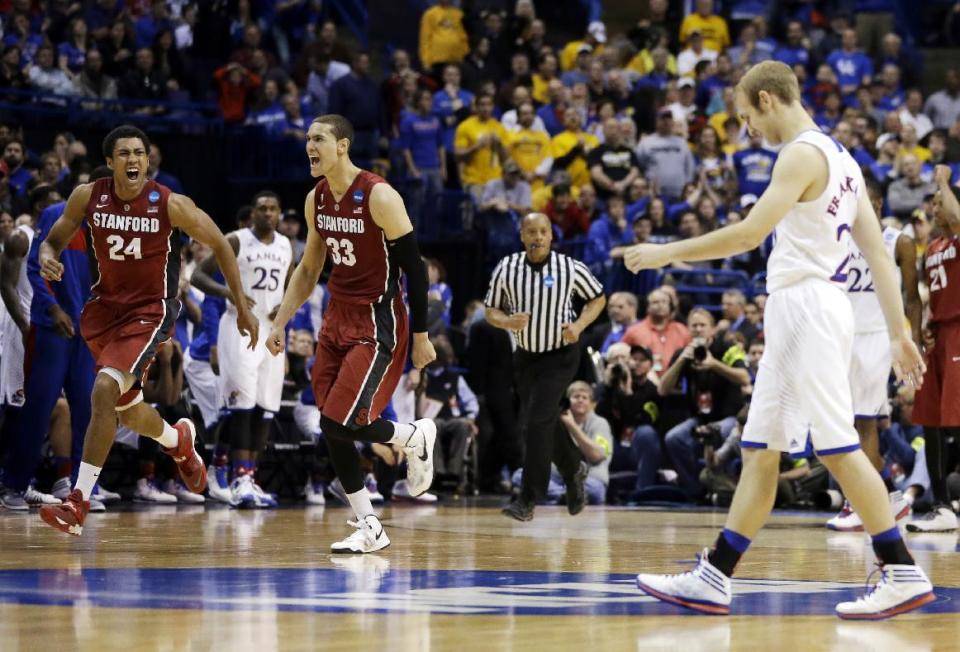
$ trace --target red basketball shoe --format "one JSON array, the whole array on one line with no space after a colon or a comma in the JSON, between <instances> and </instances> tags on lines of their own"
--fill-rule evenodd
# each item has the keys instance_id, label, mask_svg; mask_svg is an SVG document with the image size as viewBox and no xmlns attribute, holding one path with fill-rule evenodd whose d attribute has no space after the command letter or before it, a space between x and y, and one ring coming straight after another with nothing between
<instances>
[{"instance_id":1,"label":"red basketball shoe","mask_svg":"<svg viewBox=\"0 0 960 652\"><path fill-rule=\"evenodd\" d=\"M176 448L160 448L164 453L172 457L177 465L181 478L186 486L194 493L202 493L207 485L207 471L202 459L195 449L195 442L196 434L195 427L191 420L185 418L178 421L174 426L179 435L179 441Z\"/></svg>"},{"instance_id":2,"label":"red basketball shoe","mask_svg":"<svg viewBox=\"0 0 960 652\"><path fill-rule=\"evenodd\" d=\"M47 524L63 532L76 536L81 536L85 518L90 509L90 502L84 499L82 492L78 489L74 489L61 504L51 505L44 505L39 509L40 516Z\"/></svg>"}]
</instances>

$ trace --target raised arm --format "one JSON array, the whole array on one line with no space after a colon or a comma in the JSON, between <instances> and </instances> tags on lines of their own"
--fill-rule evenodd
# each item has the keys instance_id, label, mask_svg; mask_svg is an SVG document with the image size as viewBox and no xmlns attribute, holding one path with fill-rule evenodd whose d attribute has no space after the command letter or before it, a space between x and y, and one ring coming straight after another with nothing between
<instances>
[{"instance_id":1,"label":"raised arm","mask_svg":"<svg viewBox=\"0 0 960 652\"><path fill-rule=\"evenodd\" d=\"M858 201L858 213L852 229L853 239L865 258L871 271L877 296L885 318L890 338L893 367L898 379L916 387L920 386L925 368L917 346L906 335L903 322L904 310L900 288L896 278L894 265L885 249L877 217L866 193L862 193Z\"/></svg>"},{"instance_id":2,"label":"raised arm","mask_svg":"<svg viewBox=\"0 0 960 652\"><path fill-rule=\"evenodd\" d=\"M50 281L57 281L61 280L64 268L59 261L59 256L70 241L83 222L84 214L92 192L93 184L84 184L76 187L71 193L65 205L63 213L51 228L49 233L40 246L38 255L40 267L40 273L43 278Z\"/></svg>"},{"instance_id":3,"label":"raised arm","mask_svg":"<svg viewBox=\"0 0 960 652\"><path fill-rule=\"evenodd\" d=\"M259 323L249 310L242 287L239 270L235 254L226 238L210 217L189 198L183 195L171 194L168 201L168 213L172 225L182 230L192 238L210 247L231 292L230 297L237 309L237 327L241 334L250 336L249 348L254 349L258 341Z\"/></svg>"},{"instance_id":4,"label":"raised arm","mask_svg":"<svg viewBox=\"0 0 960 652\"><path fill-rule=\"evenodd\" d=\"M410 307L413 337L412 362L417 369L422 368L435 359L436 354L427 334L427 299L428 281L426 268L419 251L412 224L406 212L402 199L395 189L385 183L380 183L374 186L370 196L370 209L372 219L384 232L388 247L388 255L406 273L408 299Z\"/></svg>"},{"instance_id":5,"label":"raised arm","mask_svg":"<svg viewBox=\"0 0 960 652\"><path fill-rule=\"evenodd\" d=\"M949 167L944 165L936 165L934 173L934 177L937 184L940 196L942 214L949 225L952 235L960 235L960 205L950 186L950 181L951 171Z\"/></svg>"},{"instance_id":6,"label":"raised arm","mask_svg":"<svg viewBox=\"0 0 960 652\"><path fill-rule=\"evenodd\" d=\"M653 245L641 244L628 248L624 258L626 266L634 273L642 269L660 268L675 262L722 259L757 248L809 188L818 181L826 182L828 169L825 158L813 146L801 143L783 149L774 168L771 183L751 211L747 219L741 222L692 239L682 240L665 245Z\"/></svg>"}]
</instances>

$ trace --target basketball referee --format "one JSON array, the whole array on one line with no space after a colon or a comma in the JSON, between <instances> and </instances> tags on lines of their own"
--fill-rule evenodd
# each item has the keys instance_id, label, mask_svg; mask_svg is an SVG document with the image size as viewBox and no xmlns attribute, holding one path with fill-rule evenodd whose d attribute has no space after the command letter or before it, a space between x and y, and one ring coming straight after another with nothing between
<instances>
[{"instance_id":1,"label":"basketball referee","mask_svg":"<svg viewBox=\"0 0 960 652\"><path fill-rule=\"evenodd\" d=\"M520 425L526 442L521 495L511 505L503 510L504 514L521 521L532 521L535 504L546 495L552 460L561 473L567 488L567 506L570 514L578 514L585 505L584 483L588 470L577 447L559 421L561 399L575 375L580 363L579 335L601 314L606 302L602 285L581 262L551 250L552 228L548 217L541 213L529 213L521 223L521 238L525 251L504 257L495 268L485 300L487 320L492 326L513 332L517 346L514 363L515 381L520 400ZM587 303L576 320L572 304L575 294Z\"/></svg>"}]
</instances>

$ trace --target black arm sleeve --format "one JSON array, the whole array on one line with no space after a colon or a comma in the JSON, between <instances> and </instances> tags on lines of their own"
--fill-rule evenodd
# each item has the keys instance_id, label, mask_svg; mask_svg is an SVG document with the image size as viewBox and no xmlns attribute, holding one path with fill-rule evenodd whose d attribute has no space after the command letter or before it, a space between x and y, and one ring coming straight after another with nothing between
<instances>
[{"instance_id":1,"label":"black arm sleeve","mask_svg":"<svg viewBox=\"0 0 960 652\"><path fill-rule=\"evenodd\" d=\"M412 332L418 333L427 331L427 303L428 281L426 268L420 255L418 246L414 233L411 232L395 240L388 241L388 251L391 260L399 266L407 275L407 289L412 321Z\"/></svg>"}]
</instances>

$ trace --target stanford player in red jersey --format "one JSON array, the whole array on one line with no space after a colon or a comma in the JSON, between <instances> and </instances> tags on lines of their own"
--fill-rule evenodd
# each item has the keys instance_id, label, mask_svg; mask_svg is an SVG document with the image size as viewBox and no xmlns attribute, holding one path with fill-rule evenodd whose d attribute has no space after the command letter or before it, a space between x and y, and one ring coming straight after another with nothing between
<instances>
[{"instance_id":1,"label":"stanford player in red jersey","mask_svg":"<svg viewBox=\"0 0 960 652\"><path fill-rule=\"evenodd\" d=\"M906 529L916 532L939 532L957 530L957 517L950 507L946 485L947 467L950 456L947 443L950 434L943 429L960 427L960 200L960 189L950 184L951 169L944 165L937 165L933 174L938 187L933 206L935 233L926 250L924 269L930 294L930 315L927 328L934 342L927 352L927 370L921 387L916 393L912 416L913 422L924 426L925 454L935 505L933 510L909 523Z\"/></svg>"},{"instance_id":2,"label":"stanford player in red jersey","mask_svg":"<svg viewBox=\"0 0 960 652\"><path fill-rule=\"evenodd\" d=\"M408 340L407 315L402 296L401 269L406 275L413 330L413 364L420 369L437 357L426 333L427 276L406 210L398 193L381 178L354 165L348 156L354 130L348 120L336 114L315 118L308 131L307 152L312 177L321 178L306 198L305 215L310 226L305 252L290 281L266 344L275 356L284 350L286 324L314 290L327 258L333 263L328 288L331 298L318 339L312 381L317 406L321 411L321 427L336 471L357 518L355 533L330 547L334 553L369 553L390 545L364 486L355 440L399 444L406 452L411 495L419 495L429 489L433 476L433 450L437 426L427 418L411 424L398 424L379 418L401 376L406 359Z\"/></svg>"},{"instance_id":3,"label":"stanford player in red jersey","mask_svg":"<svg viewBox=\"0 0 960 652\"><path fill-rule=\"evenodd\" d=\"M71 194L60 217L38 250L42 276L48 280L59 281L64 269L58 256L86 219L90 234L89 250L93 272L91 295L81 315L81 331L99 367L92 393L92 414L87 431L77 483L64 504L42 507L40 516L50 525L69 534L80 535L89 506L89 497L115 437L118 416L121 424L160 443L165 453L172 456L187 487L200 494L206 486L206 470L194 447L195 431L192 422L184 418L173 427L162 420L157 410L142 401L141 383L160 344L171 337L178 312L181 231L212 248L234 296L243 296L237 262L230 246L211 218L186 197L146 178L150 141L142 131L129 125L115 128L103 141L103 153L114 176L78 186ZM242 300L242 312L238 318L238 329L251 337L251 348L257 341L258 323Z\"/></svg>"}]
</instances>

